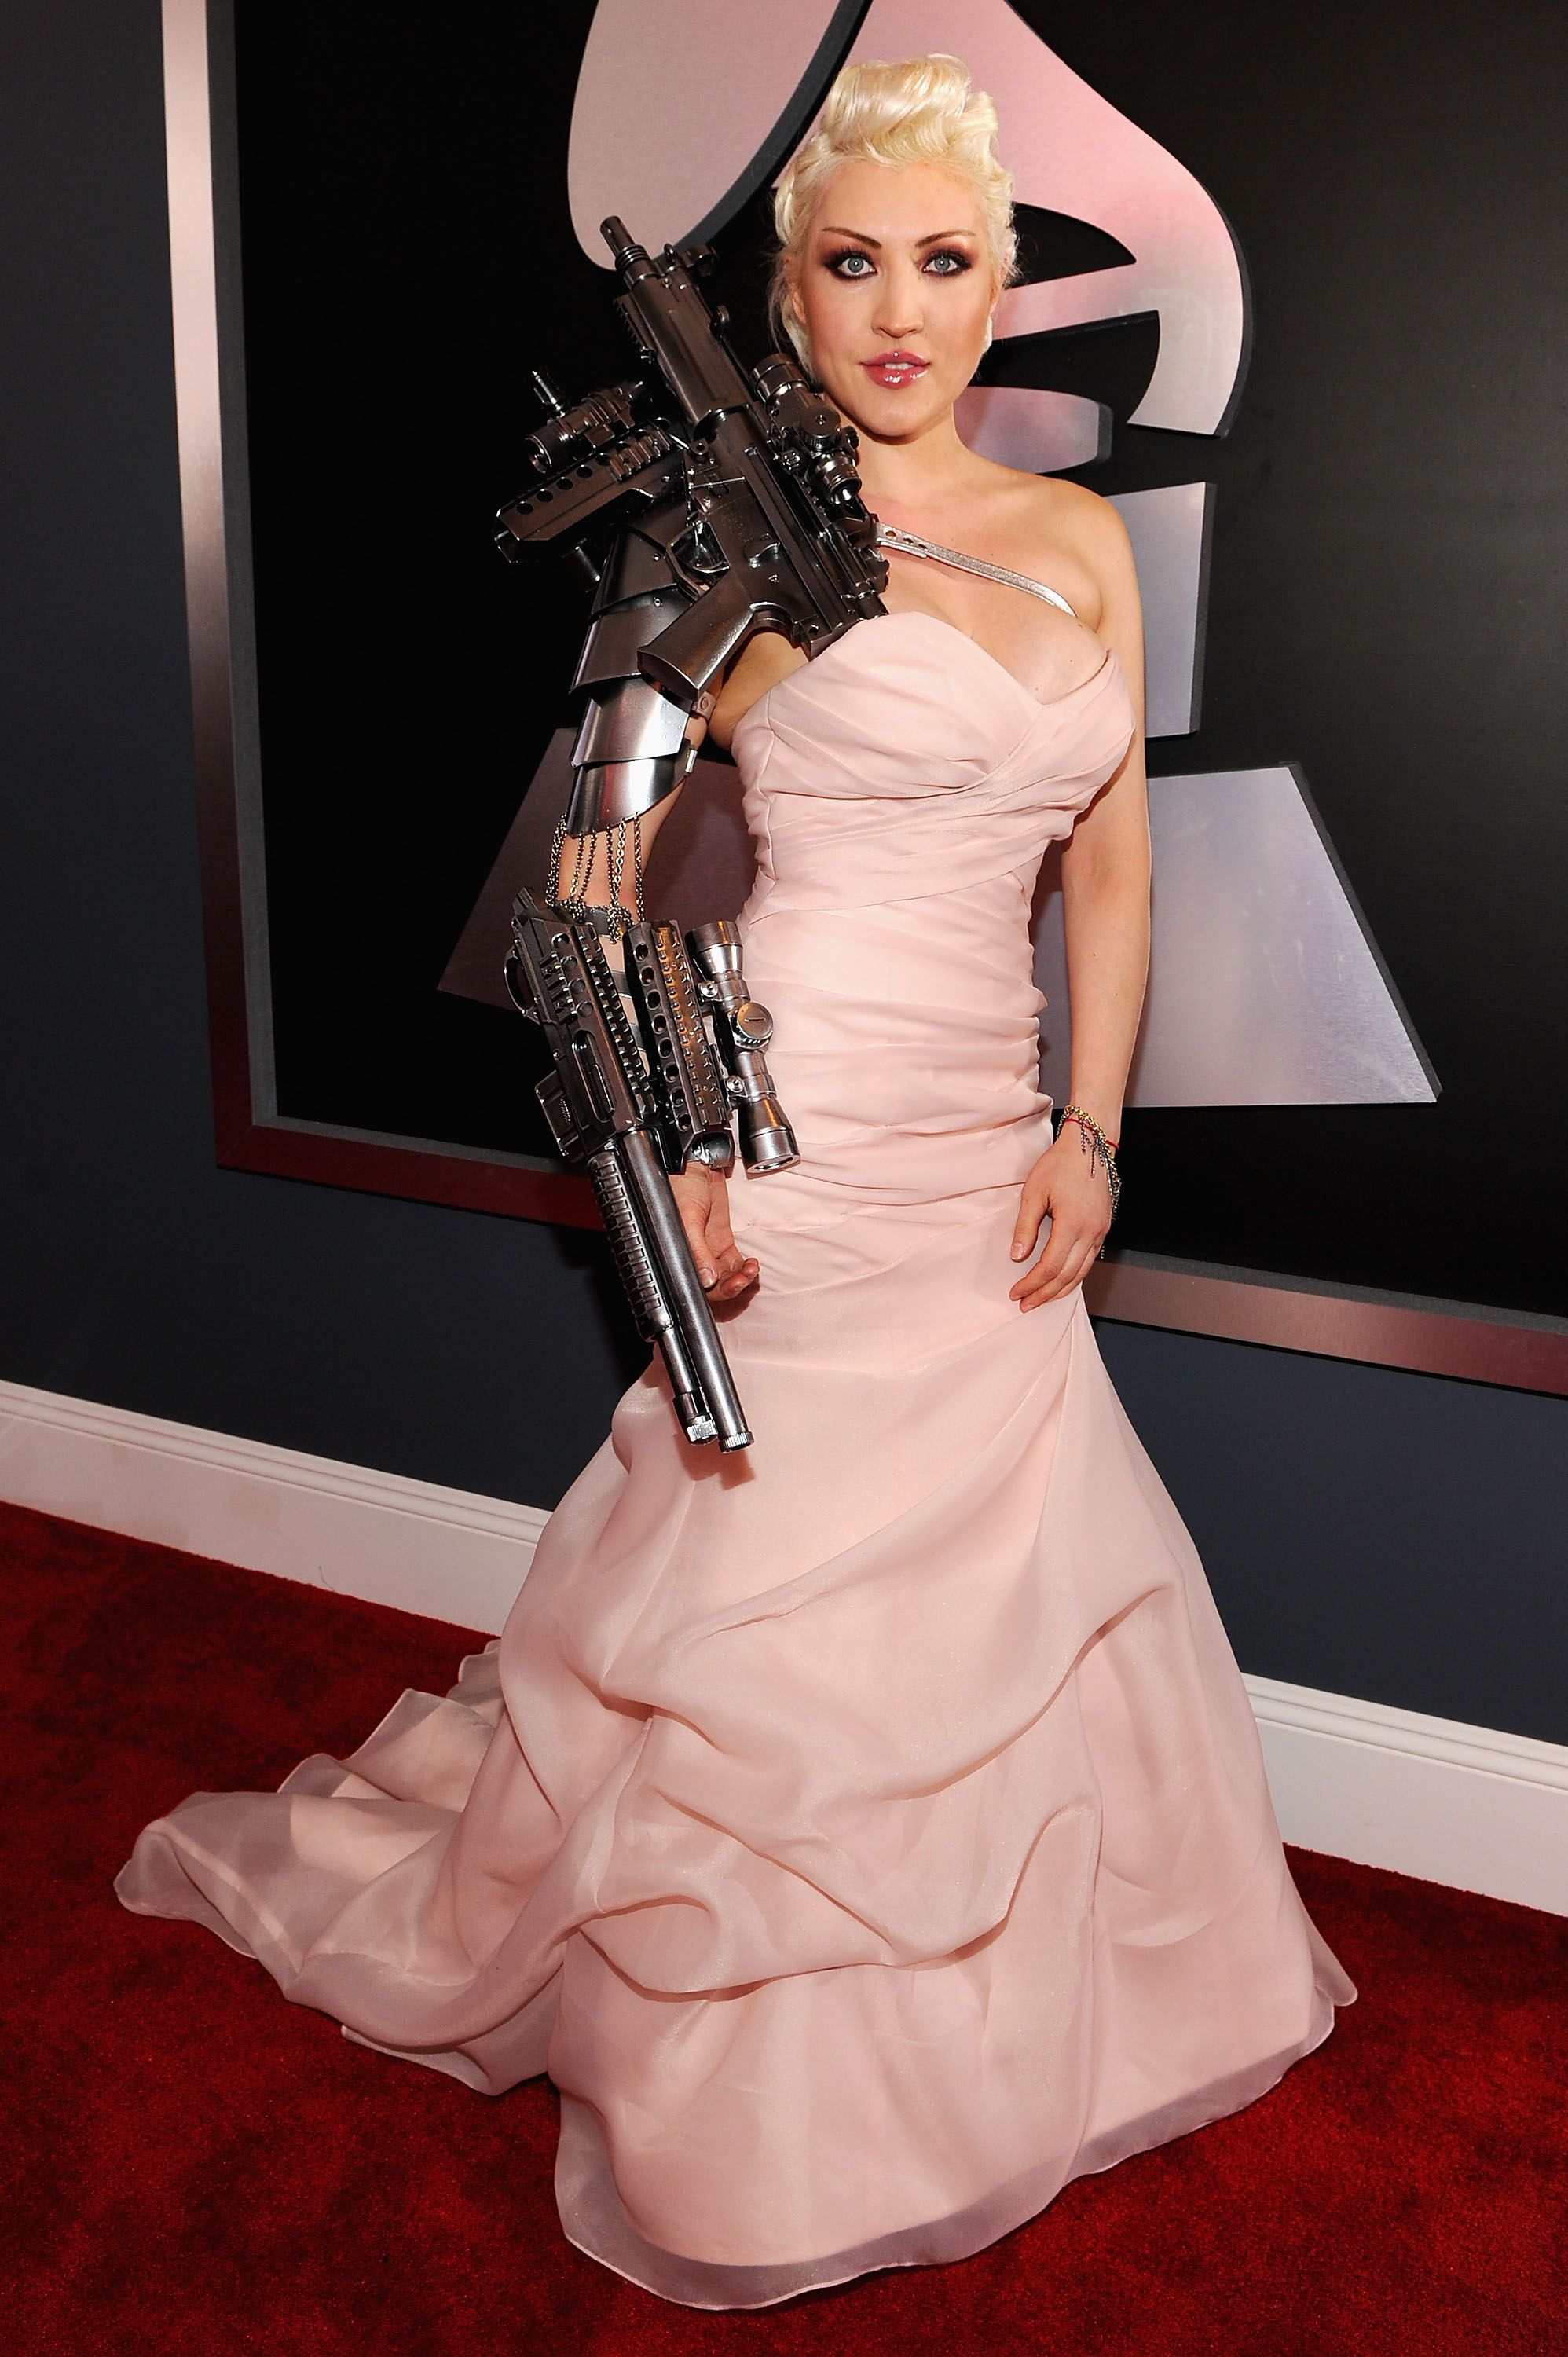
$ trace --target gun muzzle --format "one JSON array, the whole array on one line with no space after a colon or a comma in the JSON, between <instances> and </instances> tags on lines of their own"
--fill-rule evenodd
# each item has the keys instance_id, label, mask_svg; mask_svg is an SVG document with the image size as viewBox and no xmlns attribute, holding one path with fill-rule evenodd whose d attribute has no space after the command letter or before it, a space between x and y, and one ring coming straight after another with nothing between
<instances>
[{"instance_id":1,"label":"gun muzzle","mask_svg":"<svg viewBox=\"0 0 1568 2357\"><path fill-rule=\"evenodd\" d=\"M601 224L601 232L610 248L616 269L623 274L636 259L649 260L646 252L634 241L623 221L613 216L606 219Z\"/></svg>"}]
</instances>

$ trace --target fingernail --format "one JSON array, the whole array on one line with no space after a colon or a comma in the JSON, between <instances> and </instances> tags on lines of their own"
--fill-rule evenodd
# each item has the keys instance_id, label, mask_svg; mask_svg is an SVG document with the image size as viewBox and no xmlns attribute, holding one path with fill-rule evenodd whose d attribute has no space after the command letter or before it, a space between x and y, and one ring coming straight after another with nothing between
<instances>
[{"instance_id":1,"label":"fingernail","mask_svg":"<svg viewBox=\"0 0 1568 2357\"><path fill-rule=\"evenodd\" d=\"M711 1267L705 1266L699 1270L700 1281L704 1288L711 1286L715 1281L715 1271Z\"/></svg>"},{"instance_id":2,"label":"fingernail","mask_svg":"<svg viewBox=\"0 0 1568 2357\"><path fill-rule=\"evenodd\" d=\"M1024 1247L1021 1243L1015 1242L1011 1248L1011 1257L1015 1260L1022 1258L1024 1254Z\"/></svg>"}]
</instances>

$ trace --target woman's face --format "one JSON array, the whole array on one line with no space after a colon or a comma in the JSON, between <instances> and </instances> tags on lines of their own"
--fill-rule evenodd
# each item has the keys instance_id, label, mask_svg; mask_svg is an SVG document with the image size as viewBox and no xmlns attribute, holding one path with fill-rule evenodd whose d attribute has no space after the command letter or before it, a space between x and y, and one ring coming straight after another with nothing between
<instances>
[{"instance_id":1,"label":"woman's face","mask_svg":"<svg viewBox=\"0 0 1568 2357\"><path fill-rule=\"evenodd\" d=\"M886 442L917 439L941 419L974 372L996 294L979 194L967 180L933 163L894 167L870 161L841 165L821 191L790 291L792 307L809 339L814 374L834 404L866 434Z\"/></svg>"}]
</instances>

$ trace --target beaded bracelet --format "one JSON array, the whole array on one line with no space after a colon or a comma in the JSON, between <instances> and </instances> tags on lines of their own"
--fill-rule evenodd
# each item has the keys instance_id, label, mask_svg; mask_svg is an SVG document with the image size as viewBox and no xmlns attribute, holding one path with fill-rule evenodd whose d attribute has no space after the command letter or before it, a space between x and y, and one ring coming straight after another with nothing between
<instances>
[{"instance_id":1,"label":"beaded bracelet","mask_svg":"<svg viewBox=\"0 0 1568 2357\"><path fill-rule=\"evenodd\" d=\"M1121 1182L1116 1162L1117 1141L1111 1138L1096 1119L1077 1104L1069 1103L1061 1114L1058 1135L1068 1121L1074 1121L1079 1127L1081 1143L1091 1157L1104 1162L1111 1198L1111 1217L1114 1220L1120 1199Z\"/></svg>"}]
</instances>

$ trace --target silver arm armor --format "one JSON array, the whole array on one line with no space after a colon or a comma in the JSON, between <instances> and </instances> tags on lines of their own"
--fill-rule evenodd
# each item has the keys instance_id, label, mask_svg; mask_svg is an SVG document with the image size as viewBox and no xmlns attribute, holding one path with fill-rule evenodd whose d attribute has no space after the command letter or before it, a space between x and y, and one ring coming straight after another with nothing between
<instances>
[{"instance_id":1,"label":"silver arm armor","mask_svg":"<svg viewBox=\"0 0 1568 2357\"><path fill-rule=\"evenodd\" d=\"M639 653L693 601L678 578L669 551L634 529L617 541L599 583L590 626L572 685L586 696L572 756L574 784L565 816L565 831L576 836L611 827L644 814L675 790L689 773L715 698L704 692L689 709L641 673Z\"/></svg>"},{"instance_id":2,"label":"silver arm armor","mask_svg":"<svg viewBox=\"0 0 1568 2357\"><path fill-rule=\"evenodd\" d=\"M589 630L573 686L587 697L573 752L574 785L552 852L553 874L564 835L613 832L611 871L615 905L600 909L574 900L565 884L553 906L597 925L618 986L631 1005L649 1064L651 1105L667 1168L678 1171L693 1158L727 1170L733 1158L735 1122L746 1168L754 1175L786 1168L800 1158L796 1139L777 1097L764 1051L773 1036L771 1013L751 997L742 966L740 935L733 920L714 920L684 934L675 923L649 921L643 914L640 840L633 823L682 784L691 770L715 698L703 691L688 710L644 676L639 652L693 602L668 550L668 516L657 514L650 531L628 530L615 542L598 582ZM619 908L618 880L627 832L634 835L635 922Z\"/></svg>"}]
</instances>

